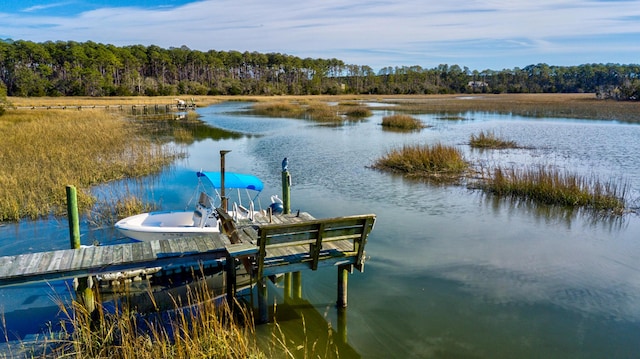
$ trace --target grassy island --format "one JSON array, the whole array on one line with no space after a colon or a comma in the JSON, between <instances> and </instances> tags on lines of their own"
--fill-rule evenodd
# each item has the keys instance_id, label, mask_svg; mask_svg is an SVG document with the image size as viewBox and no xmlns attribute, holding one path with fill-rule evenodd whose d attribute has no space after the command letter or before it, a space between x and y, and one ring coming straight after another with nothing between
<instances>
[{"instance_id":1,"label":"grassy island","mask_svg":"<svg viewBox=\"0 0 640 359\"><path fill-rule=\"evenodd\" d=\"M426 126L418 119L414 117L407 115L399 114L388 116L383 117L381 125L385 128L396 130L408 131L419 130Z\"/></svg>"},{"instance_id":2,"label":"grassy island","mask_svg":"<svg viewBox=\"0 0 640 359\"><path fill-rule=\"evenodd\" d=\"M486 132L482 131L477 135L471 135L469 143L471 147L476 148L492 149L496 149L517 148L517 144L513 141L506 140L502 139L497 136L492 132Z\"/></svg>"},{"instance_id":3,"label":"grassy island","mask_svg":"<svg viewBox=\"0 0 640 359\"><path fill-rule=\"evenodd\" d=\"M487 192L497 195L533 201L542 204L572 207L580 207L617 214L622 214L625 209L625 195L627 188L625 184L604 183L595 178L589 178L569 173L565 173L555 169L543 168L519 170L512 169L506 170L499 168L494 169L480 187Z\"/></svg>"},{"instance_id":4,"label":"grassy island","mask_svg":"<svg viewBox=\"0 0 640 359\"><path fill-rule=\"evenodd\" d=\"M409 175L430 177L435 178L449 177L456 178L460 176L468 169L469 165L463 158L461 151L453 147L440 144L433 145L406 145L399 149L392 150L376 161L373 167L378 169L391 171Z\"/></svg>"}]
</instances>

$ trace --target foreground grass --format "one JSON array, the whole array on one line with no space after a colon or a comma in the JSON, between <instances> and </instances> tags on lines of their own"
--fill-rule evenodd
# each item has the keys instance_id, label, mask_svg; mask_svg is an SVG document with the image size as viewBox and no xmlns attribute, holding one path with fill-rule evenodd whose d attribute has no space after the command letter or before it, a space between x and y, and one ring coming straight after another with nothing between
<instances>
[{"instance_id":1,"label":"foreground grass","mask_svg":"<svg viewBox=\"0 0 640 359\"><path fill-rule=\"evenodd\" d=\"M409 175L422 176L434 178L441 177L451 177L456 178L460 176L468 169L469 165L464 159L461 152L457 149L453 147L440 144L430 145L406 145L399 149L395 149L390 151L384 156L380 158L374 163L373 167L379 169L402 173Z\"/></svg>"},{"instance_id":2,"label":"foreground grass","mask_svg":"<svg viewBox=\"0 0 640 359\"><path fill-rule=\"evenodd\" d=\"M0 221L14 221L24 218L36 218L52 214L64 214L66 210L65 186L71 184L79 187L78 200L80 209L89 209L96 200L89 192L89 188L94 185L124 178L137 177L156 172L160 170L180 155L169 147L153 141L143 133L141 128L117 115L101 110L66 111L62 110L13 110L0 117L0 163Z\"/></svg>"},{"instance_id":3,"label":"foreground grass","mask_svg":"<svg viewBox=\"0 0 640 359\"><path fill-rule=\"evenodd\" d=\"M492 132L486 132L482 131L477 135L472 134L470 137L470 141L469 143L471 147L475 148L496 149L517 148L517 144L513 141L505 140L498 137Z\"/></svg>"},{"instance_id":4,"label":"foreground grass","mask_svg":"<svg viewBox=\"0 0 640 359\"><path fill-rule=\"evenodd\" d=\"M100 305L92 315L83 305L75 301L68 307L61 300L59 306L63 315L60 323L61 329L44 343L50 350L36 357L45 358L111 358L115 359L138 358L147 359L167 358L267 358L257 347L251 310L240 310L233 313L227 303L218 304L206 286L196 284L188 289L186 296L174 298L174 308L163 315L137 313L134 308L120 305L108 312Z\"/></svg>"},{"instance_id":5,"label":"foreground grass","mask_svg":"<svg viewBox=\"0 0 640 359\"><path fill-rule=\"evenodd\" d=\"M544 168L520 170L511 169L507 170L496 168L487 177L481 188L491 194L533 201L537 203L570 207L582 207L599 211L604 211L616 214L622 214L625 209L626 184L604 183L597 179L561 172L557 170Z\"/></svg>"},{"instance_id":6,"label":"foreground grass","mask_svg":"<svg viewBox=\"0 0 640 359\"><path fill-rule=\"evenodd\" d=\"M8 344L7 350L0 358L19 356L35 358L102 358L121 359L138 358L142 359L223 358L339 358L339 343L333 340L331 327L327 322L315 323L313 328L307 327L303 318L303 328L292 333L282 329L277 322L268 328L260 340L256 332L252 309L242 302L236 301L231 305L215 297L215 291L208 286L204 277L187 285L183 291L162 295L164 299L156 298L156 294L150 290L143 306L152 305L158 310L151 313L137 311L136 300L128 296L126 286L105 305L97 305L95 311L91 312L79 301L60 298L55 299L60 310L60 318L50 326L50 331L35 342ZM307 333L308 329L323 339Z\"/></svg>"}]
</instances>

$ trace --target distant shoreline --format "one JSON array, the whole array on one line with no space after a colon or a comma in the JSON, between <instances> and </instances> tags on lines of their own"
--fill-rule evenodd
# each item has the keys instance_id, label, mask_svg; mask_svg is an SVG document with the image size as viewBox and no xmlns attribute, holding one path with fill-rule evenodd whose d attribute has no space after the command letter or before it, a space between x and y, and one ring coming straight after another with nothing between
<instances>
[{"instance_id":1,"label":"distant shoreline","mask_svg":"<svg viewBox=\"0 0 640 359\"><path fill-rule=\"evenodd\" d=\"M189 95L171 96L81 97L8 97L7 100L14 106L20 108L50 106L88 107L93 106L140 105L164 105L175 104L178 100L193 101L199 108L226 101L242 101L267 102L309 100L330 102L351 101L378 102L402 104L398 109L414 106L422 111L445 112L485 111L500 112L511 112L524 115L611 120L627 122L640 122L640 103L635 101L598 100L593 93L572 94L459 94L437 95L351 95L281 96L193 96Z\"/></svg>"}]
</instances>

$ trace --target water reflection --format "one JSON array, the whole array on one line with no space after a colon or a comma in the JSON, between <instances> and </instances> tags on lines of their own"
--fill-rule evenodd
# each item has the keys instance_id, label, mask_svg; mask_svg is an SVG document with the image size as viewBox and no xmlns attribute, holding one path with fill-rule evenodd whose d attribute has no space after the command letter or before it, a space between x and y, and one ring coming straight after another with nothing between
<instances>
[{"instance_id":1,"label":"water reflection","mask_svg":"<svg viewBox=\"0 0 640 359\"><path fill-rule=\"evenodd\" d=\"M492 197L466 187L436 184L372 170L368 166L390 149L407 144L438 142L460 148L469 161L494 166L552 166L603 179L624 177L629 183L630 198L640 198L640 158L629 154L640 153L640 126L634 125L474 113L461 114L470 121L438 120L434 114L415 115L431 127L415 133L395 133L381 130L381 118L393 112L374 110L372 118L338 127L316 126L304 120L261 118L240 113L247 104L228 103L197 110L206 125L241 135L205 136L188 144L189 158L180 160L147 188L162 208L170 209L187 203L194 187L193 173L200 169L217 170L219 149L232 149L226 162L230 171L253 173L264 180L267 195L280 192L280 161L287 156L292 177L292 209L310 212L318 218L373 212L379 217L367 245L368 260L364 274L357 273L349 278L348 343L363 357L475 357L498 358L635 357L640 335L640 240L640 218L633 213L620 217L598 217L581 210L570 210ZM5 254L68 247L68 232L64 222L42 221L32 231L26 223L0 227L0 250ZM336 275L335 270L304 272L304 297L337 328L337 313L334 309ZM502 134L526 148L501 151L475 151L468 147L469 136L484 130ZM93 230L83 227L83 240L102 237L120 241L107 228ZM17 294L0 290L3 303L22 304L4 300Z\"/></svg>"},{"instance_id":2,"label":"water reflection","mask_svg":"<svg viewBox=\"0 0 640 359\"><path fill-rule=\"evenodd\" d=\"M504 212L514 214L519 212L523 215L532 216L539 223L546 225L561 225L569 229L576 223L591 227L598 227L611 232L624 230L628 226L629 220L629 215L618 215L581 208L567 207L534 203L529 200L524 200L516 198L507 198L490 194L483 193L485 204L497 214Z\"/></svg>"}]
</instances>

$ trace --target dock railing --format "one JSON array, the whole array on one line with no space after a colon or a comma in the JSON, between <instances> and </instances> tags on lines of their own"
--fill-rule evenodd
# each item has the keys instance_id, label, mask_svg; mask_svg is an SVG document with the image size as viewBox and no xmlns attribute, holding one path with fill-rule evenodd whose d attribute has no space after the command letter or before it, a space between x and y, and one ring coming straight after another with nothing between
<instances>
[{"instance_id":1,"label":"dock railing","mask_svg":"<svg viewBox=\"0 0 640 359\"><path fill-rule=\"evenodd\" d=\"M273 264L272 258L295 257L298 252L289 247L308 246L308 252L303 250L303 256L296 259L303 263L308 263L311 270L317 270L324 244L341 241L348 241L352 244L350 249L342 245L340 253L343 256L355 257L353 264L361 271L364 264L364 249L368 235L374 227L375 217L374 214L313 220L302 223L280 224L268 224L259 226L258 233L258 278L262 277L265 272L265 267ZM290 264L290 262L284 262L281 264Z\"/></svg>"}]
</instances>

